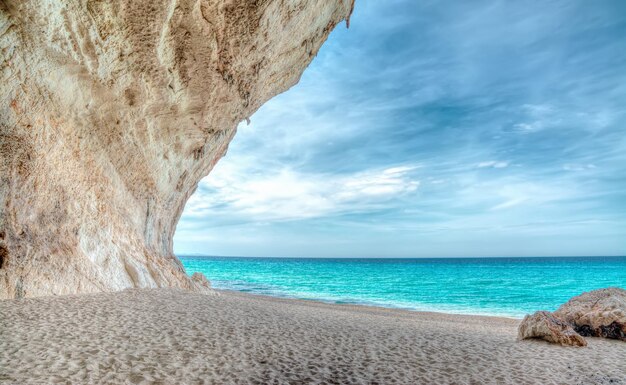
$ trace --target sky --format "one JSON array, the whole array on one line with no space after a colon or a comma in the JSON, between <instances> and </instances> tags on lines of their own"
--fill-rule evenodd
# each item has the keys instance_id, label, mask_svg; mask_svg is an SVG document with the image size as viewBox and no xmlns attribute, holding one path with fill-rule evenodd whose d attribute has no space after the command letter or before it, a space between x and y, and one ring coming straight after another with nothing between
<instances>
[{"instance_id":1,"label":"sky","mask_svg":"<svg viewBox=\"0 0 626 385\"><path fill-rule=\"evenodd\" d=\"M342 24L337 27L296 86L266 103L251 118L251 124L241 123L227 153L188 201L175 235L174 246L177 255L309 257L452 257L626 255L626 2L622 0L500 1L357 0L349 30Z\"/></svg>"}]
</instances>

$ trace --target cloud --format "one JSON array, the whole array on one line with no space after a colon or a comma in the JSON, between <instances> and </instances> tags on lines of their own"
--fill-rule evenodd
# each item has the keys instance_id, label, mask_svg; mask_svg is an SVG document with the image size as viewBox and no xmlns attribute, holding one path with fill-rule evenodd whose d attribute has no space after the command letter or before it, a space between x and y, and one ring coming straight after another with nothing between
<instances>
[{"instance_id":1,"label":"cloud","mask_svg":"<svg viewBox=\"0 0 626 385\"><path fill-rule=\"evenodd\" d=\"M495 194L502 202L490 208L490 210L500 210L507 209L526 204L530 205L536 209L543 205L561 200L567 200L572 198L575 193L569 190L564 189L557 186L551 186L547 184L527 183L517 183L508 185L506 184L496 187Z\"/></svg>"},{"instance_id":2,"label":"cloud","mask_svg":"<svg viewBox=\"0 0 626 385\"><path fill-rule=\"evenodd\" d=\"M295 220L337 215L347 212L361 212L375 209L388 200L416 191L420 184L411 173L417 167L413 166L400 166L382 169L376 169L345 175L303 173L287 167L275 172L247 174L248 166L226 163L218 165L210 176L202 181L198 192L188 202L183 219L207 218L221 212L231 216L241 216L250 221L276 221Z\"/></svg>"},{"instance_id":3,"label":"cloud","mask_svg":"<svg viewBox=\"0 0 626 385\"><path fill-rule=\"evenodd\" d=\"M504 168L508 167L509 163L505 161L483 161L485 162L481 162L476 166L479 168Z\"/></svg>"},{"instance_id":4,"label":"cloud","mask_svg":"<svg viewBox=\"0 0 626 385\"><path fill-rule=\"evenodd\" d=\"M593 164L589 163L590 164L564 164L563 166L563 170L570 171L579 171L592 170L596 168L597 167Z\"/></svg>"}]
</instances>

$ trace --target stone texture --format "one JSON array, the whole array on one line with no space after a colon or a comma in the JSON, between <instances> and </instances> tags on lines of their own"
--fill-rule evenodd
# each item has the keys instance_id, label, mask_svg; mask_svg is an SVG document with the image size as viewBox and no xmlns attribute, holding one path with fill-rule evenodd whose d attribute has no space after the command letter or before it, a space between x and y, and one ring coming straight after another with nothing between
<instances>
[{"instance_id":1,"label":"stone texture","mask_svg":"<svg viewBox=\"0 0 626 385\"><path fill-rule=\"evenodd\" d=\"M267 100L295 84L333 28L352 13L353 0L111 0L5 0L0 2L0 245L0 298L118 290L131 287L174 287L199 290L202 286L188 278L172 250L172 239L179 216L198 183L223 156L239 122L246 119Z\"/></svg>"},{"instance_id":2,"label":"stone texture","mask_svg":"<svg viewBox=\"0 0 626 385\"><path fill-rule=\"evenodd\" d=\"M545 311L538 311L531 315L525 316L518 328L518 340L535 338L542 339L549 342L566 346L586 346L587 344L583 337L576 332L572 327L565 322L549 312Z\"/></svg>"},{"instance_id":3,"label":"stone texture","mask_svg":"<svg viewBox=\"0 0 626 385\"><path fill-rule=\"evenodd\" d=\"M557 310L554 314L569 324L572 325L577 332L584 336L604 337L626 341L626 290L615 287L597 290L584 293L571 299Z\"/></svg>"},{"instance_id":4,"label":"stone texture","mask_svg":"<svg viewBox=\"0 0 626 385\"><path fill-rule=\"evenodd\" d=\"M201 273L197 272L195 272L191 277L191 279L192 283L198 287L198 291L202 291L205 289L209 289L211 288L210 283L206 277Z\"/></svg>"}]
</instances>

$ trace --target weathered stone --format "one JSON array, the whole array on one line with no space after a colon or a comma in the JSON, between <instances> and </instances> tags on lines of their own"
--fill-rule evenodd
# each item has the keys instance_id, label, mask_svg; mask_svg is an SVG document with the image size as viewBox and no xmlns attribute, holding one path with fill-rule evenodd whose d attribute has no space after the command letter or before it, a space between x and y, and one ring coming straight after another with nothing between
<instances>
[{"instance_id":1,"label":"weathered stone","mask_svg":"<svg viewBox=\"0 0 626 385\"><path fill-rule=\"evenodd\" d=\"M210 283L203 273L195 272L191 277L192 282L196 287L198 291L208 291L211 287Z\"/></svg>"},{"instance_id":2,"label":"weathered stone","mask_svg":"<svg viewBox=\"0 0 626 385\"><path fill-rule=\"evenodd\" d=\"M626 341L626 290L614 287L587 292L573 298L559 308L554 314L572 326L578 332L582 335L587 336L602 337Z\"/></svg>"},{"instance_id":3,"label":"weathered stone","mask_svg":"<svg viewBox=\"0 0 626 385\"><path fill-rule=\"evenodd\" d=\"M0 233L0 298L117 290L132 287L173 287L197 289L172 251L172 237L185 203L200 181L223 156L239 122L250 117L266 100L295 84L333 28L352 13L353 0L110 0L5 0L0 2Z\"/></svg>"},{"instance_id":4,"label":"weathered stone","mask_svg":"<svg viewBox=\"0 0 626 385\"><path fill-rule=\"evenodd\" d=\"M527 315L522 321L518 329L518 340L536 338L565 346L586 346L587 342L569 325L549 312L545 311L538 311L531 315Z\"/></svg>"}]
</instances>

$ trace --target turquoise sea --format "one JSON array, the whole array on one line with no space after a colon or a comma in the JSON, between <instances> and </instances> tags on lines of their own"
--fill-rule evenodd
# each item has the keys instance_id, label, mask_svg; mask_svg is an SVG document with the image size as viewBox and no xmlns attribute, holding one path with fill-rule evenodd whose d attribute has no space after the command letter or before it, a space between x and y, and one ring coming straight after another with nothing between
<instances>
[{"instance_id":1,"label":"turquoise sea","mask_svg":"<svg viewBox=\"0 0 626 385\"><path fill-rule=\"evenodd\" d=\"M215 288L272 296L316 300L335 303L369 305L416 310L466 314L478 314L517 317L538 310L553 310L573 296L589 290L611 286L626 288L626 257L500 258L418 259L334 259L207 257L180 257L188 273L203 272Z\"/></svg>"}]
</instances>

